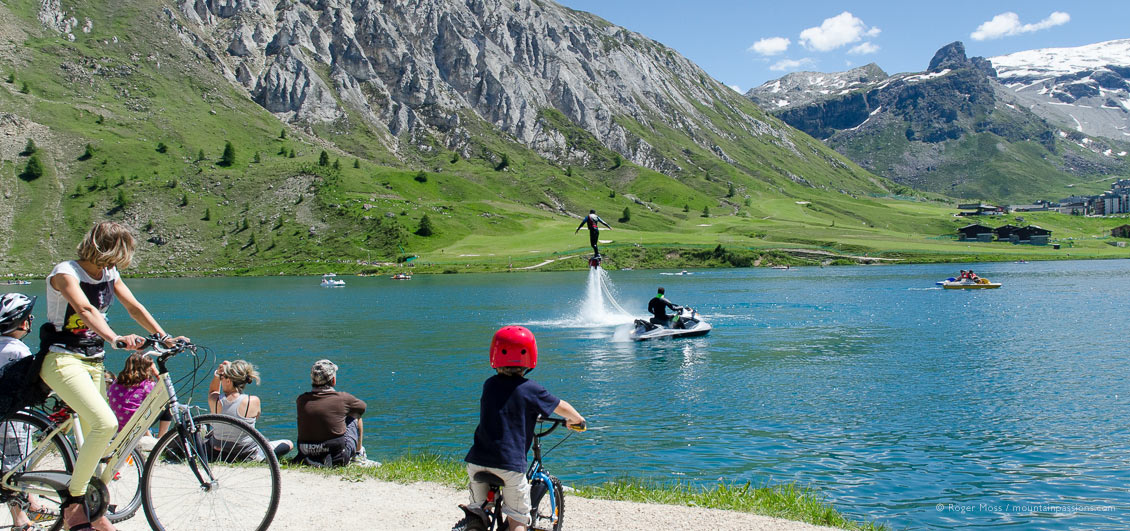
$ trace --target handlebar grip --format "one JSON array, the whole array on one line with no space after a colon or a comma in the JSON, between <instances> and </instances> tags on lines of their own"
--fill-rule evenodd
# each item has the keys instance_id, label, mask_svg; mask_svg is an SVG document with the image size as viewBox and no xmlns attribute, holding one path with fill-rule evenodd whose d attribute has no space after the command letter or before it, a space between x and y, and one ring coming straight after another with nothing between
<instances>
[{"instance_id":1,"label":"handlebar grip","mask_svg":"<svg viewBox=\"0 0 1130 531\"><path fill-rule=\"evenodd\" d=\"M579 432L583 432L587 430L587 422L581 422L580 424L572 425L567 424L567 428L574 431Z\"/></svg>"},{"instance_id":2,"label":"handlebar grip","mask_svg":"<svg viewBox=\"0 0 1130 531\"><path fill-rule=\"evenodd\" d=\"M119 339L114 342L114 347L118 349L123 349L127 346L126 345L125 341Z\"/></svg>"}]
</instances>

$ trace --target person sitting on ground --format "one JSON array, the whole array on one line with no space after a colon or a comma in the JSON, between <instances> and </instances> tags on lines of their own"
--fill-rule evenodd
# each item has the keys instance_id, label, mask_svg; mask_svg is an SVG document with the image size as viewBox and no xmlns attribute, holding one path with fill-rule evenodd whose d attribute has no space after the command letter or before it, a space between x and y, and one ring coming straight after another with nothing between
<instances>
[{"instance_id":1,"label":"person sitting on ground","mask_svg":"<svg viewBox=\"0 0 1130 531\"><path fill-rule=\"evenodd\" d=\"M565 418L569 426L583 428L586 420L569 403L554 396L540 384L524 377L537 366L537 345L533 333L522 326L504 326L493 335L489 355L490 365L497 373L484 381L480 402L480 419L474 435L474 442L466 456L470 495L469 504L460 507L485 519L482 505L486 500L489 487L486 482L476 481L476 474L486 471L505 481L502 487L503 509L511 531L526 531L530 523L531 504L530 485L525 475L527 460L537 419L556 413Z\"/></svg>"},{"instance_id":2,"label":"person sitting on ground","mask_svg":"<svg viewBox=\"0 0 1130 531\"><path fill-rule=\"evenodd\" d=\"M215 372L209 386L209 409L211 413L222 414L241 419L253 428L261 414L261 400L256 396L244 394L245 387L252 382L257 383L261 380L259 374L253 365L243 360L237 360L233 362L223 361ZM258 454L258 449L243 451L241 447L254 448L254 442L240 440L242 434L226 425L217 424L213 432L213 450L224 456L231 456L233 460L260 460L265 457ZM270 445L276 456L283 456L290 452L294 445L290 440L269 440Z\"/></svg>"},{"instance_id":3,"label":"person sitting on ground","mask_svg":"<svg viewBox=\"0 0 1130 531\"><path fill-rule=\"evenodd\" d=\"M148 395L152 392L159 377L156 365L151 358L139 352L133 352L127 359L123 369L107 386L107 395L108 401L118 420L118 430L123 429ZM169 429L173 417L165 409L159 417L159 428L157 438L163 436ZM143 449L151 449L156 442L153 437L145 436L140 443Z\"/></svg>"},{"instance_id":4,"label":"person sitting on ground","mask_svg":"<svg viewBox=\"0 0 1130 531\"><path fill-rule=\"evenodd\" d=\"M315 362L311 370L311 391L304 393L297 398L297 431L298 454L295 459L299 462L315 466L325 466L346 465L354 462L363 466L372 466L380 464L367 459L363 445L363 426L362 419L367 407L366 403L349 393L336 390L338 366L329 360L324 359Z\"/></svg>"},{"instance_id":5,"label":"person sitting on ground","mask_svg":"<svg viewBox=\"0 0 1130 531\"><path fill-rule=\"evenodd\" d=\"M30 331L33 320L31 312L36 299L20 293L7 293L0 297L0 373L5 373L8 368L15 368L16 362L31 357L32 353L22 340ZM0 441L2 441L2 460L0 460L0 475L7 473L10 468L18 464L31 450L33 443L31 435L25 428L24 424L6 422L0 425ZM8 503L12 524L11 529L15 531L27 531L37 529L19 503ZM35 495L28 495L28 509L34 513L39 510L40 506ZM9 394L13 390L6 384L2 391Z\"/></svg>"},{"instance_id":6,"label":"person sitting on ground","mask_svg":"<svg viewBox=\"0 0 1130 531\"><path fill-rule=\"evenodd\" d=\"M575 235L582 227L588 226L590 238L590 244L594 251L594 258L600 258L600 253L598 247L598 242L599 230L598 223L602 224L610 230L613 229L596 214L595 210L590 210L590 212L582 221L575 231Z\"/></svg>"},{"instance_id":7,"label":"person sitting on ground","mask_svg":"<svg viewBox=\"0 0 1130 531\"><path fill-rule=\"evenodd\" d=\"M653 324L664 326L670 326L670 320L678 315L670 315L666 314L667 307L677 312L683 309L681 306L676 305L665 299L665 291L663 287L659 287L657 291L657 295L650 300L648 304L648 311L654 315L648 320Z\"/></svg>"}]
</instances>

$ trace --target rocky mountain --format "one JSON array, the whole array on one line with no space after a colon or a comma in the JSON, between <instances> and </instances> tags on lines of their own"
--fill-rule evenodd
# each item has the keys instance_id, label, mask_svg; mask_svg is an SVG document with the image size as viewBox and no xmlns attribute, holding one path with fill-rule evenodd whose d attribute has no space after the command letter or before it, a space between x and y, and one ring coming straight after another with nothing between
<instances>
[{"instance_id":1,"label":"rocky mountain","mask_svg":"<svg viewBox=\"0 0 1130 531\"><path fill-rule=\"evenodd\" d=\"M479 119L556 163L586 163L593 155L579 150L544 115L547 110L555 111L631 162L672 175L692 163L677 153L665 153L640 131L670 126L695 144L732 163L733 159L714 138L759 137L793 149L788 131L755 112L739 108L730 92L691 62L661 44L588 14L540 0L431 0L403 3L368 0L285 0L278 2L238 0L180 0L177 13L167 11L168 20L185 42L202 50L230 80L243 86L255 101L285 121L308 124L329 123L350 119L364 120L386 134L385 143L395 152L405 144L425 145L433 138L446 148L466 151L472 128L466 121ZM719 104L727 108L725 125L707 110Z\"/></svg>"},{"instance_id":2,"label":"rocky mountain","mask_svg":"<svg viewBox=\"0 0 1130 531\"><path fill-rule=\"evenodd\" d=\"M703 230L688 220L692 212L735 218L726 228L743 240L766 238L772 231L748 229L747 219L772 217L760 205L791 205L820 226L832 226L835 217L851 218L857 227L929 225L869 199L904 191L758 108L667 47L594 16L542 0L418 0L411 2L364 0L4 0L0 10L0 193L15 209L0 213L0 270L15 264L42 264L69 254L78 235L91 219L119 218L145 234L141 252L167 268L259 267L298 258L394 258L406 252L441 252L452 245L467 245L475 257L487 242L542 241L512 236L567 220L590 208L622 214L626 231ZM790 224L784 242L804 242ZM433 230L418 231L426 215Z\"/></svg>"},{"instance_id":3,"label":"rocky mountain","mask_svg":"<svg viewBox=\"0 0 1130 531\"><path fill-rule=\"evenodd\" d=\"M998 73L998 80L1005 86L1030 110L1067 131L1073 131L1089 136L1102 136L1117 140L1130 141L1130 39L1122 39L1073 48L1051 48L1025 51L989 59Z\"/></svg>"},{"instance_id":4,"label":"rocky mountain","mask_svg":"<svg viewBox=\"0 0 1130 531\"><path fill-rule=\"evenodd\" d=\"M993 62L979 57L968 58L961 42L956 42L939 49L924 72L881 76L877 68L858 69L837 75L801 74L772 81L750 91L746 96L786 122L822 140L867 169L914 188L967 197L1019 201L1068 195L1067 185L1127 171L1126 145L1116 140L1086 136L1074 130L1066 130L1041 117L1000 81Z\"/></svg>"}]
</instances>

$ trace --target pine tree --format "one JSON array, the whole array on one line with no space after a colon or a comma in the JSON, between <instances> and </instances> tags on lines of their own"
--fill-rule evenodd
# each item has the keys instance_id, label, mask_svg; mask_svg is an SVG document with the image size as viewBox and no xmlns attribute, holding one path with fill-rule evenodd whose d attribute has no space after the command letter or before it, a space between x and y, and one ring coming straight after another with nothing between
<instances>
[{"instance_id":1,"label":"pine tree","mask_svg":"<svg viewBox=\"0 0 1130 531\"><path fill-rule=\"evenodd\" d=\"M30 89L28 84L25 80L25 82L23 82L20 91L20 93L24 94L28 94L30 93Z\"/></svg>"},{"instance_id":2,"label":"pine tree","mask_svg":"<svg viewBox=\"0 0 1130 531\"><path fill-rule=\"evenodd\" d=\"M181 201L179 206L184 207L188 205L189 201L186 193L182 195Z\"/></svg>"},{"instance_id":3,"label":"pine tree","mask_svg":"<svg viewBox=\"0 0 1130 531\"><path fill-rule=\"evenodd\" d=\"M501 161L495 168L496 171L501 171L505 169L509 166L510 162L509 158L507 154L503 153L501 157Z\"/></svg>"},{"instance_id":4,"label":"pine tree","mask_svg":"<svg viewBox=\"0 0 1130 531\"><path fill-rule=\"evenodd\" d=\"M622 216L618 221L622 223L630 221L630 211L628 207L625 207L623 211Z\"/></svg>"},{"instance_id":5,"label":"pine tree","mask_svg":"<svg viewBox=\"0 0 1130 531\"><path fill-rule=\"evenodd\" d=\"M710 215L709 209L708 206L704 206L702 213L702 217L709 217Z\"/></svg>"},{"instance_id":6,"label":"pine tree","mask_svg":"<svg viewBox=\"0 0 1130 531\"><path fill-rule=\"evenodd\" d=\"M359 159L355 159L353 166L356 169L360 169L361 166L360 163Z\"/></svg>"},{"instance_id":7,"label":"pine tree","mask_svg":"<svg viewBox=\"0 0 1130 531\"><path fill-rule=\"evenodd\" d=\"M88 143L85 148L84 152L77 160L84 161L88 160L93 157L94 153L94 149L92 145Z\"/></svg>"},{"instance_id":8,"label":"pine tree","mask_svg":"<svg viewBox=\"0 0 1130 531\"><path fill-rule=\"evenodd\" d=\"M318 162L319 166L328 166L329 162L329 158L328 153L324 150L322 150L319 156L319 160Z\"/></svg>"},{"instance_id":9,"label":"pine tree","mask_svg":"<svg viewBox=\"0 0 1130 531\"><path fill-rule=\"evenodd\" d=\"M201 148L198 153L197 160L198 161L204 161L206 157L204 152Z\"/></svg>"},{"instance_id":10,"label":"pine tree","mask_svg":"<svg viewBox=\"0 0 1130 531\"><path fill-rule=\"evenodd\" d=\"M31 181L39 178L44 175L44 168L37 154L32 154L29 159L26 166L21 176L25 181Z\"/></svg>"},{"instance_id":11,"label":"pine tree","mask_svg":"<svg viewBox=\"0 0 1130 531\"><path fill-rule=\"evenodd\" d=\"M614 161L614 163L611 169L617 169L621 167L623 161L621 155L618 153L614 153L613 157Z\"/></svg>"},{"instance_id":12,"label":"pine tree","mask_svg":"<svg viewBox=\"0 0 1130 531\"><path fill-rule=\"evenodd\" d=\"M25 156L29 156L37 152L37 147L33 139L29 138L21 155Z\"/></svg>"},{"instance_id":13,"label":"pine tree","mask_svg":"<svg viewBox=\"0 0 1130 531\"><path fill-rule=\"evenodd\" d=\"M294 149L292 147L289 151L288 156L288 158L296 158L296 153Z\"/></svg>"},{"instance_id":14,"label":"pine tree","mask_svg":"<svg viewBox=\"0 0 1130 531\"><path fill-rule=\"evenodd\" d=\"M261 158L260 154L257 150L254 154L253 161L255 163L259 163L261 162Z\"/></svg>"},{"instance_id":15,"label":"pine tree","mask_svg":"<svg viewBox=\"0 0 1130 531\"><path fill-rule=\"evenodd\" d=\"M203 221L211 221L210 208L206 208L205 212L202 218Z\"/></svg>"},{"instance_id":16,"label":"pine tree","mask_svg":"<svg viewBox=\"0 0 1130 531\"><path fill-rule=\"evenodd\" d=\"M453 165L454 164L459 162L461 158L458 152L454 152L450 161Z\"/></svg>"},{"instance_id":17,"label":"pine tree","mask_svg":"<svg viewBox=\"0 0 1130 531\"><path fill-rule=\"evenodd\" d=\"M280 131L279 139L285 139L287 138L287 134L285 128Z\"/></svg>"},{"instance_id":18,"label":"pine tree","mask_svg":"<svg viewBox=\"0 0 1130 531\"><path fill-rule=\"evenodd\" d=\"M14 73L10 73L7 77L7 82L11 84L15 82L15 75Z\"/></svg>"},{"instance_id":19,"label":"pine tree","mask_svg":"<svg viewBox=\"0 0 1130 531\"><path fill-rule=\"evenodd\" d=\"M734 197L735 193L735 189L734 185L731 181L729 184L728 192L726 196L726 197L730 198Z\"/></svg>"},{"instance_id":20,"label":"pine tree","mask_svg":"<svg viewBox=\"0 0 1130 531\"><path fill-rule=\"evenodd\" d=\"M228 167L232 166L235 162L235 151L233 146L230 141L226 141L223 153L219 162L219 166Z\"/></svg>"},{"instance_id":21,"label":"pine tree","mask_svg":"<svg viewBox=\"0 0 1130 531\"><path fill-rule=\"evenodd\" d=\"M689 204L685 204L683 210L684 213L688 213L690 209L689 208Z\"/></svg>"},{"instance_id":22,"label":"pine tree","mask_svg":"<svg viewBox=\"0 0 1130 531\"><path fill-rule=\"evenodd\" d=\"M434 230L430 219L426 213L420 220L419 226L415 234L421 236L426 237L430 236L434 234Z\"/></svg>"},{"instance_id":23,"label":"pine tree","mask_svg":"<svg viewBox=\"0 0 1130 531\"><path fill-rule=\"evenodd\" d=\"M156 151L159 153L166 153L167 151L167 146L164 142L160 142L157 144Z\"/></svg>"},{"instance_id":24,"label":"pine tree","mask_svg":"<svg viewBox=\"0 0 1130 531\"><path fill-rule=\"evenodd\" d=\"M284 146L280 146L280 149L277 154L281 156L286 156L288 152L287 146L283 145Z\"/></svg>"},{"instance_id":25,"label":"pine tree","mask_svg":"<svg viewBox=\"0 0 1130 531\"><path fill-rule=\"evenodd\" d=\"M333 165L332 164L332 169L336 171L340 171L341 170L340 159L335 159Z\"/></svg>"}]
</instances>

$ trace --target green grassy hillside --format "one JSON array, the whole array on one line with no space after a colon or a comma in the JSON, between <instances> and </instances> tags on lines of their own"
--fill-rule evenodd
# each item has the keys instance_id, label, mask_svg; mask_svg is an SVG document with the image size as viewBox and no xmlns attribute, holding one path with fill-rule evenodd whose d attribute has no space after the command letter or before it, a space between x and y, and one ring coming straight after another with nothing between
<instances>
[{"instance_id":1,"label":"green grassy hillside","mask_svg":"<svg viewBox=\"0 0 1130 531\"><path fill-rule=\"evenodd\" d=\"M701 105L718 126L703 133L733 160L732 164L688 141L681 131L620 121L665 155L686 162L673 178L626 162L550 108L541 117L591 156L587 165L556 166L469 114L462 119L474 133L463 157L436 144L399 149L394 157L384 130L357 118L319 126L287 125L251 101L247 93L224 78L210 60L171 31L163 3L153 0L67 3L64 7L93 22L91 33L74 32L74 42L37 22L38 1L22 0L0 4L0 172L0 273L42 273L55 261L70 257L82 233L97 219L126 221L142 238L135 272L144 274L285 273L370 270L373 263L421 256L411 264L436 272L524 267L587 251L587 236L572 234L579 220L569 215L595 208L616 230L604 234L611 257L621 265L731 264L725 255L689 252L721 246L756 261L813 260L780 249L817 249L835 255L886 255L928 260L1032 253L1034 249L1013 247L972 248L932 237L953 232L952 209L937 200L888 198L907 189L873 176L803 133L749 135L726 120L737 109L789 130L735 93L731 105ZM1127 251L1089 240L1110 223L1089 221L1068 231L1089 242L1091 256L1127 256ZM37 178L25 171L32 156L22 151L32 138L45 171ZM558 260L542 268L584 267L583 260ZM426 214L435 231L429 236L415 234ZM236 155L229 166L220 159L229 141Z\"/></svg>"}]
</instances>

